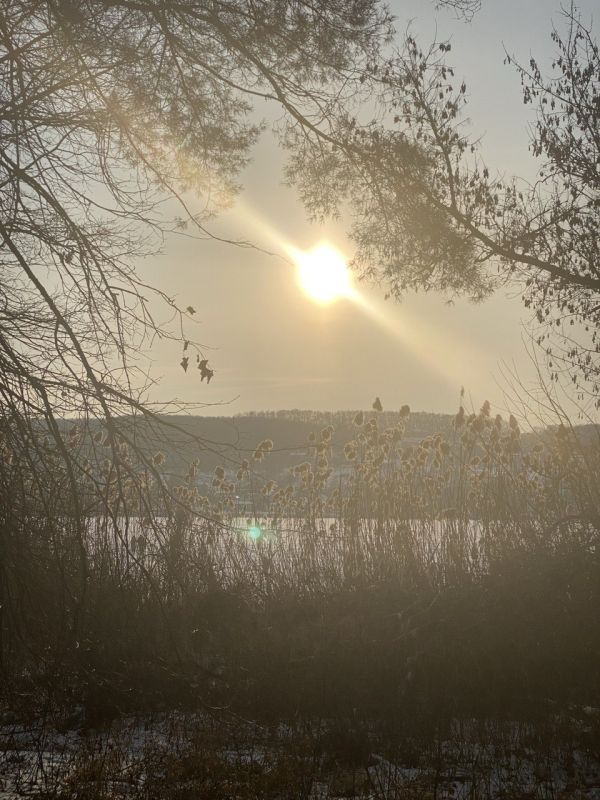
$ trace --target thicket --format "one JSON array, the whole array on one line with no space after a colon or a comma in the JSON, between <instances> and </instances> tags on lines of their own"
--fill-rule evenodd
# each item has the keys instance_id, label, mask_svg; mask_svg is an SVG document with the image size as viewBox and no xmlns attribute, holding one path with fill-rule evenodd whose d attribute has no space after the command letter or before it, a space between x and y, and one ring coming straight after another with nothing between
<instances>
[{"instance_id":1,"label":"thicket","mask_svg":"<svg viewBox=\"0 0 600 800\"><path fill-rule=\"evenodd\" d=\"M249 456L216 468L210 494L199 493L195 461L181 477L169 475L162 450L136 461L123 441L108 442L97 430L90 444L83 429L72 427L73 459L87 462L74 497L70 477L61 477L61 460L48 443L48 486L41 485L43 472L10 446L10 425L4 423L0 469L0 664L4 706L25 711L83 706L88 721L98 723L128 712L173 708L226 708L256 719L342 718L349 713L390 725L396 735L432 732L458 718L550 720L576 706L600 705L599 654L600 560L598 555L600 447L592 435L583 441L572 428L559 426L524 445L517 420L492 416L487 402L478 414L458 413L448 436L430 435L416 445L403 442L409 411L405 406L394 425L384 428L377 412L355 414L352 439L342 448L348 467L344 474L332 474L332 426L316 429L305 444L306 457L278 482L260 480L260 468L275 446L270 440L261 441ZM256 496L256 516L236 498Z\"/></svg>"}]
</instances>

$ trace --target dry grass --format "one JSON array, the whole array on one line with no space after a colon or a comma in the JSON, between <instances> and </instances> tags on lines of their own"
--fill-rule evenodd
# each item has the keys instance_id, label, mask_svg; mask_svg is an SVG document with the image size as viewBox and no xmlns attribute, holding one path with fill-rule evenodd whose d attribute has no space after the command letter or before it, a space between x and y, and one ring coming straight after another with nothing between
<instances>
[{"instance_id":1,"label":"dry grass","mask_svg":"<svg viewBox=\"0 0 600 800\"><path fill-rule=\"evenodd\" d=\"M491 418L487 404L478 415L458 414L451 437L433 436L416 445L403 445L403 418L390 428L380 431L377 413L356 415L354 439L344 446L347 471L332 473L332 428L317 431L306 444L306 458L278 483L260 481L260 465L274 446L268 439L257 446L252 457L215 470L212 495L199 496L194 463L179 482L171 476L169 492L149 488L144 505L134 493L113 515L85 516L85 535L68 499L56 494L46 513L23 513L24 505L4 497L0 515L1 662L5 704L20 716L61 713L80 704L86 725L106 725L126 714L172 708L189 709L226 708L270 726L292 721L339 720L346 729L349 716L361 735L348 749L372 754L363 737L376 735L400 748L410 741L431 765L433 742L457 740L447 733L461 719L476 727L521 725L520 730L547 731L554 748L573 748L573 728L562 724L585 706L600 706L599 659L600 564L598 559L600 446L563 427L523 446L516 419ZM295 786L296 796L308 796L319 774L285 752L281 766L243 770L244 789L229 790L240 796L276 796L275 785ZM212 747L200 767L173 753L174 785L186 784L185 769L200 769L195 778L212 797L224 771L238 780ZM575 725L579 748L598 746L598 729ZM34 510L35 494L23 475L12 478L16 496L27 489ZM85 757L85 769L95 773L98 761Z\"/></svg>"}]
</instances>

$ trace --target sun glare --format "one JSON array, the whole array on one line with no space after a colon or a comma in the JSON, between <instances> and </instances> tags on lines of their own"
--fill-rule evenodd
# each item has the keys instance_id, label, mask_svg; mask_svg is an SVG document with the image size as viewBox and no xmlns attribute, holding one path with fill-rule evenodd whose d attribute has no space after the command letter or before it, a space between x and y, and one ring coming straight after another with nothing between
<instances>
[{"instance_id":1,"label":"sun glare","mask_svg":"<svg viewBox=\"0 0 600 800\"><path fill-rule=\"evenodd\" d=\"M302 288L309 297L315 301L325 305L343 297L350 297L352 290L350 276L346 262L342 254L336 249L330 245L323 243L309 251L298 251L295 255L295 259L298 266L298 279Z\"/></svg>"}]
</instances>

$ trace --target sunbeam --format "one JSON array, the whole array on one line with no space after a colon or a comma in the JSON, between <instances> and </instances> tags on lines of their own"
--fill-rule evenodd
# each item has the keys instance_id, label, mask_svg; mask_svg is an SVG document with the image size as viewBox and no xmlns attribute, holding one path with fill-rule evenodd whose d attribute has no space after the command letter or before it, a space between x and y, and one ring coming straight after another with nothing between
<instances>
[{"instance_id":1,"label":"sunbeam","mask_svg":"<svg viewBox=\"0 0 600 800\"><path fill-rule=\"evenodd\" d=\"M298 284L308 298L325 308L336 301L348 300L379 327L386 331L431 372L440 376L450 385L476 385L487 370L484 354L471 342L454 336L446 331L442 334L430 320L426 322L416 317L403 306L401 314L391 314L360 291L352 280L347 258L339 249L325 239L312 248L303 250L294 245L246 204L238 201L236 208L240 216L264 237L286 263L295 268Z\"/></svg>"}]
</instances>

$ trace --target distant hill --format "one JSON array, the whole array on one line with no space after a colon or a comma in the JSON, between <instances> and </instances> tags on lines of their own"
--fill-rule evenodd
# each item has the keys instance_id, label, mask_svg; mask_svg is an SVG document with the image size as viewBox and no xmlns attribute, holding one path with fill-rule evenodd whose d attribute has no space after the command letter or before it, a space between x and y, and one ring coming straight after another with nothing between
<instances>
[{"instance_id":1,"label":"distant hill","mask_svg":"<svg viewBox=\"0 0 600 800\"><path fill-rule=\"evenodd\" d=\"M180 476L186 472L191 462L198 460L198 482L209 484L216 466L223 466L235 472L243 458L250 458L259 442L267 439L273 442L273 449L262 462L253 465L254 472L267 480L285 481L291 467L313 456L314 452L309 449L310 433L318 434L326 426L333 425L331 466L335 469L345 469L347 465L343 452L344 445L356 436L357 430L353 423L357 410L328 412L304 410L282 410L270 412L253 412L226 417L210 417L187 415L171 415L160 418L161 424L152 423L146 419L121 418L120 424L145 452L152 454L160 450L166 457L161 470L166 475ZM424 412L412 412L407 420L403 445L413 444L438 433L445 435L451 442L454 437L453 425L454 414L439 414ZM587 446L600 444L600 427L592 425L581 425L574 429L581 445ZM550 441L557 428L553 426L536 433L523 433L523 443L525 451L539 441ZM380 430L394 425L401 419L398 411L368 412L364 416L377 416Z\"/></svg>"},{"instance_id":2,"label":"distant hill","mask_svg":"<svg viewBox=\"0 0 600 800\"><path fill-rule=\"evenodd\" d=\"M333 445L334 465L344 462L343 445L357 434L352 422L357 412L352 410L331 412L296 410L283 410L274 412L255 412L228 417L209 417L186 415L175 415L162 418L168 427L153 425L144 420L135 420L135 437L142 448L150 452L159 450L166 454L164 469L166 473L182 474L193 460L198 459L200 473L211 474L218 465L237 467L242 458L251 456L259 442L269 438L273 443L273 449L266 459L255 469L267 479L283 479L284 472L309 456L308 445L311 432L318 434L324 427L330 425L334 426ZM418 412L409 415L404 443L413 443L435 433L449 433L453 415ZM401 419L399 412L384 412L377 414L381 429L394 425ZM133 434L131 417L120 421Z\"/></svg>"}]
</instances>

